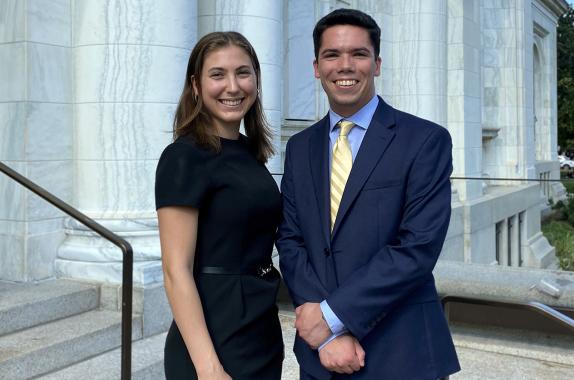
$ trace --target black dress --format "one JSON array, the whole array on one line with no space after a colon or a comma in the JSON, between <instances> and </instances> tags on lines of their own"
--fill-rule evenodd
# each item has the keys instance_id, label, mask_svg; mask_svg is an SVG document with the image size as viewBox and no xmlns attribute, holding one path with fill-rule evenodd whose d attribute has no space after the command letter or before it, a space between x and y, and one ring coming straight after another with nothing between
<instances>
[{"instance_id":1,"label":"black dress","mask_svg":"<svg viewBox=\"0 0 574 380\"><path fill-rule=\"evenodd\" d=\"M156 208L167 206L190 206L199 209L198 231L194 264L194 275L209 332L219 358L226 372L235 380L280 379L284 351L276 304L276 297L280 279L276 268L261 276L256 273L255 268L265 267L270 263L276 229L281 217L281 199L276 183L264 165L256 160L245 136L241 135L238 140L221 139L222 149L219 154L199 147L187 138L181 137L167 147L162 154L157 167L155 188ZM183 340L174 320L166 339L164 363L167 379L196 379L197 375ZM205 267L224 269L224 274L201 273Z\"/></svg>"}]
</instances>

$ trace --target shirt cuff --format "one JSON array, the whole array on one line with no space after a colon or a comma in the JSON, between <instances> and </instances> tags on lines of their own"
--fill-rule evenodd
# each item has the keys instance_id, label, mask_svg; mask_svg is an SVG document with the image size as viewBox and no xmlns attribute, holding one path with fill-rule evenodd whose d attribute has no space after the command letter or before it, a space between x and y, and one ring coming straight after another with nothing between
<instances>
[{"instance_id":1,"label":"shirt cuff","mask_svg":"<svg viewBox=\"0 0 574 380\"><path fill-rule=\"evenodd\" d=\"M318 347L318 351L319 351L325 346L333 340L339 336L340 336L346 333L346 331L343 331L337 334L333 334L325 341Z\"/></svg>"},{"instance_id":2,"label":"shirt cuff","mask_svg":"<svg viewBox=\"0 0 574 380\"><path fill-rule=\"evenodd\" d=\"M344 333L348 331L344 325L331 309L326 300L324 300L320 303L320 307L324 318L331 331L335 337Z\"/></svg>"}]
</instances>

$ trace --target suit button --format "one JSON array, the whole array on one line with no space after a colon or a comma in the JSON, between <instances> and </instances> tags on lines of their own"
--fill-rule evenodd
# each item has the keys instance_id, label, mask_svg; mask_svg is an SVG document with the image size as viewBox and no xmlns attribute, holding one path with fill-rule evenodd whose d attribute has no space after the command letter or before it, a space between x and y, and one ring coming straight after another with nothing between
<instances>
[{"instance_id":1,"label":"suit button","mask_svg":"<svg viewBox=\"0 0 574 380\"><path fill-rule=\"evenodd\" d=\"M327 257L329 257L331 253L330 252L328 248L325 248L324 251L324 255Z\"/></svg>"}]
</instances>

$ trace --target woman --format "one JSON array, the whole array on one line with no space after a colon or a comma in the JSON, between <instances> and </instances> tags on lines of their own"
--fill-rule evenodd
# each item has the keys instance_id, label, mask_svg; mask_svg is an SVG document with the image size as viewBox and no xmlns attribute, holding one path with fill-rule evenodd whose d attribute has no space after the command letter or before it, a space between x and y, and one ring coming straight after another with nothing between
<instances>
[{"instance_id":1,"label":"woman","mask_svg":"<svg viewBox=\"0 0 574 380\"><path fill-rule=\"evenodd\" d=\"M264 164L273 151L260 100L260 66L253 47L241 34L234 32L216 32L204 36L194 48L189 59L184 88L174 119L174 142L167 147L161 156L156 173L156 206L158 215L165 287L174 317L165 345L165 370L167 379L280 379L283 356L283 343L276 305L279 275L271 263L274 234L281 217L280 195L275 182ZM242 118L247 137L239 133Z\"/></svg>"}]
</instances>

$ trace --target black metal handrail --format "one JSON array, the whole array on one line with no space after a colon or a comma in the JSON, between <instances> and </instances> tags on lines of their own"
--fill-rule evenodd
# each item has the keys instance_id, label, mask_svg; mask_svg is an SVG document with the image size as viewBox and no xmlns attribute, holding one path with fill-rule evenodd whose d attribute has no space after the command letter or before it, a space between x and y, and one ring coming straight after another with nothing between
<instances>
[{"instance_id":1,"label":"black metal handrail","mask_svg":"<svg viewBox=\"0 0 574 380\"><path fill-rule=\"evenodd\" d=\"M121 380L129 380L131 377L131 350L132 322L133 256L133 250L130 244L124 239L115 234L46 190L15 171L0 161L0 171L20 184L67 214L121 249L123 253L122 278L122 297L121 362Z\"/></svg>"},{"instance_id":2,"label":"black metal handrail","mask_svg":"<svg viewBox=\"0 0 574 380\"><path fill-rule=\"evenodd\" d=\"M539 302L534 301L526 302L497 300L485 298L474 298L458 296L447 296L442 297L441 301L448 322L449 318L448 307L448 303L461 303L499 307L504 307L513 309L528 310L533 311L564 327L565 327L574 333L574 319L549 306Z\"/></svg>"},{"instance_id":3,"label":"black metal handrail","mask_svg":"<svg viewBox=\"0 0 574 380\"><path fill-rule=\"evenodd\" d=\"M574 319L569 317L555 309L547 305L534 301L526 302L508 301L485 298L476 298L446 295L440 300L448 323L449 321L449 312L448 303L461 303L499 307L503 307L522 310L528 310L536 312L549 319L565 327L574 333ZM448 376L440 380L449 380Z\"/></svg>"}]
</instances>

